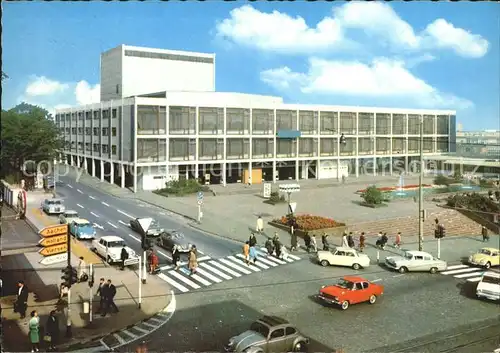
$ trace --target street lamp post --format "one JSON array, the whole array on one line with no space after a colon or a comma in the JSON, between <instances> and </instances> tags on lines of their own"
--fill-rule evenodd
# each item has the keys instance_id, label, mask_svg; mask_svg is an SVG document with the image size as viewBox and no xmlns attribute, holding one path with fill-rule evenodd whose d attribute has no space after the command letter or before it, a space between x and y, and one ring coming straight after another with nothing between
<instances>
[{"instance_id":1,"label":"street lamp post","mask_svg":"<svg viewBox=\"0 0 500 353\"><path fill-rule=\"evenodd\" d=\"M423 146L424 139L423 138L423 116L420 116L420 140L419 144L420 160L420 164L419 187L419 242L418 240L419 247L419 251L423 251L423 239L425 215L425 211L423 205L423 187L424 169Z\"/></svg>"}]
</instances>

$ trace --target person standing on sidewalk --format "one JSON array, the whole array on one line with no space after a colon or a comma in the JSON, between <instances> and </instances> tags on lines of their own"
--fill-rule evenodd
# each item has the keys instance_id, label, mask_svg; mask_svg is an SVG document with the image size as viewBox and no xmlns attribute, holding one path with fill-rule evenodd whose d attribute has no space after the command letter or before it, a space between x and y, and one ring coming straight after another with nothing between
<instances>
[{"instance_id":1,"label":"person standing on sidewalk","mask_svg":"<svg viewBox=\"0 0 500 353\"><path fill-rule=\"evenodd\" d=\"M314 252L317 252L318 251L317 242L315 234L314 233L311 237L311 247L312 247Z\"/></svg>"},{"instance_id":2,"label":"person standing on sidewalk","mask_svg":"<svg viewBox=\"0 0 500 353\"><path fill-rule=\"evenodd\" d=\"M48 340L47 341L48 349L50 351L55 351L59 338L59 321L55 310L52 310L50 313L46 323L45 330L45 335L44 339Z\"/></svg>"},{"instance_id":3,"label":"person standing on sidewalk","mask_svg":"<svg viewBox=\"0 0 500 353\"><path fill-rule=\"evenodd\" d=\"M125 262L129 257L129 255L126 249L125 245L123 245L120 256L121 262L121 270L123 271L125 267Z\"/></svg>"},{"instance_id":4,"label":"person standing on sidewalk","mask_svg":"<svg viewBox=\"0 0 500 353\"><path fill-rule=\"evenodd\" d=\"M31 312L31 318L29 322L29 336L32 347L31 353L32 352L38 352L39 350L40 334L40 320L38 314L36 310L35 310Z\"/></svg>"},{"instance_id":5,"label":"person standing on sidewalk","mask_svg":"<svg viewBox=\"0 0 500 353\"><path fill-rule=\"evenodd\" d=\"M264 230L264 224L263 220L261 216L258 216L256 228L256 231L260 234L262 234Z\"/></svg>"},{"instance_id":6,"label":"person standing on sidewalk","mask_svg":"<svg viewBox=\"0 0 500 353\"><path fill-rule=\"evenodd\" d=\"M249 265L249 256L250 248L249 241L246 241L244 245L243 246L242 251L244 258L246 264Z\"/></svg>"},{"instance_id":7,"label":"person standing on sidewalk","mask_svg":"<svg viewBox=\"0 0 500 353\"><path fill-rule=\"evenodd\" d=\"M347 237L347 241L348 245L350 248L354 248L355 244L354 241L353 234L351 231Z\"/></svg>"},{"instance_id":8,"label":"person standing on sidewalk","mask_svg":"<svg viewBox=\"0 0 500 353\"><path fill-rule=\"evenodd\" d=\"M20 314L20 318L23 319L26 317L26 313L28 305L27 304L29 293L27 286L23 283L25 282L21 280L19 281L18 282L18 292L15 304L15 311L19 313Z\"/></svg>"},{"instance_id":9,"label":"person standing on sidewalk","mask_svg":"<svg viewBox=\"0 0 500 353\"><path fill-rule=\"evenodd\" d=\"M363 231L360 235L359 240L359 248L360 252L364 252L365 244L366 239L365 234Z\"/></svg>"},{"instance_id":10,"label":"person standing on sidewalk","mask_svg":"<svg viewBox=\"0 0 500 353\"><path fill-rule=\"evenodd\" d=\"M349 247L347 236L347 234L348 233L344 232L342 238L342 242L341 247L344 247L345 248Z\"/></svg>"},{"instance_id":11,"label":"person standing on sidewalk","mask_svg":"<svg viewBox=\"0 0 500 353\"><path fill-rule=\"evenodd\" d=\"M482 226L481 233L482 234L483 242L485 242L489 241L488 229L484 226Z\"/></svg>"},{"instance_id":12,"label":"person standing on sidewalk","mask_svg":"<svg viewBox=\"0 0 500 353\"><path fill-rule=\"evenodd\" d=\"M105 279L104 278L100 278L100 280L96 295L100 297L99 307L97 313L104 313L106 309L106 293L108 289L108 285L105 283Z\"/></svg>"},{"instance_id":13,"label":"person standing on sidewalk","mask_svg":"<svg viewBox=\"0 0 500 353\"><path fill-rule=\"evenodd\" d=\"M87 267L83 256L79 257L78 272L78 281L80 282L84 282L88 280L87 269Z\"/></svg>"},{"instance_id":14,"label":"person standing on sidewalk","mask_svg":"<svg viewBox=\"0 0 500 353\"><path fill-rule=\"evenodd\" d=\"M110 279L108 279L107 284L107 289L105 293L106 297L106 307L105 311L100 315L102 316L106 316L108 310L114 310L115 313L118 313L119 311L114 301L114 297L115 297L117 292L116 288Z\"/></svg>"},{"instance_id":15,"label":"person standing on sidewalk","mask_svg":"<svg viewBox=\"0 0 500 353\"><path fill-rule=\"evenodd\" d=\"M394 246L395 248L399 249L401 245L401 232L398 232L395 239Z\"/></svg>"},{"instance_id":16,"label":"person standing on sidewalk","mask_svg":"<svg viewBox=\"0 0 500 353\"><path fill-rule=\"evenodd\" d=\"M329 251L329 244L328 240L329 234L325 232L324 232L321 239L322 240L323 250L325 251Z\"/></svg>"}]
</instances>

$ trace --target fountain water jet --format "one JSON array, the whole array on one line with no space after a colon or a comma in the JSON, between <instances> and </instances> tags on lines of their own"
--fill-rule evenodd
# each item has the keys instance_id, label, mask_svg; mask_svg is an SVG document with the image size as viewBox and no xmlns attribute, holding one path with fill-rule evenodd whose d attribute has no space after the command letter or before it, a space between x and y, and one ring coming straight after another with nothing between
<instances>
[{"instance_id":1,"label":"fountain water jet","mask_svg":"<svg viewBox=\"0 0 500 353\"><path fill-rule=\"evenodd\" d=\"M402 173L399 178L396 194L394 195L403 196L407 195L407 194L404 190L404 177Z\"/></svg>"}]
</instances>

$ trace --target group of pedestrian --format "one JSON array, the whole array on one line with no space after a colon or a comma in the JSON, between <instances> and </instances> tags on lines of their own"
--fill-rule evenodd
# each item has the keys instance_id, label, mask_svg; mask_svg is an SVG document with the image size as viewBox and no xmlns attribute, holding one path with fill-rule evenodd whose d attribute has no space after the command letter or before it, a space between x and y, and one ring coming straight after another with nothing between
<instances>
[{"instance_id":1,"label":"group of pedestrian","mask_svg":"<svg viewBox=\"0 0 500 353\"><path fill-rule=\"evenodd\" d=\"M265 245L268 255L272 256L273 255L277 257L278 259L282 259L286 260L287 259L289 254L287 249L285 245L281 243L279 236L277 232L275 232L273 238L271 239L267 239ZM291 248L293 249L293 244Z\"/></svg>"},{"instance_id":2,"label":"group of pedestrian","mask_svg":"<svg viewBox=\"0 0 500 353\"><path fill-rule=\"evenodd\" d=\"M55 310L52 310L50 313L45 324L43 341L46 342L48 351L55 351L59 338L59 321ZM28 324L29 332L29 337L32 349L31 348L31 352L39 352L40 348L40 333L41 329L40 324L40 318L37 311L33 310L30 315L31 317Z\"/></svg>"},{"instance_id":3,"label":"group of pedestrian","mask_svg":"<svg viewBox=\"0 0 500 353\"><path fill-rule=\"evenodd\" d=\"M97 313L104 317L112 310L115 313L120 312L114 301L117 291L115 286L109 278L107 281L103 278L100 278L100 280L96 295L100 297L99 307Z\"/></svg>"}]
</instances>

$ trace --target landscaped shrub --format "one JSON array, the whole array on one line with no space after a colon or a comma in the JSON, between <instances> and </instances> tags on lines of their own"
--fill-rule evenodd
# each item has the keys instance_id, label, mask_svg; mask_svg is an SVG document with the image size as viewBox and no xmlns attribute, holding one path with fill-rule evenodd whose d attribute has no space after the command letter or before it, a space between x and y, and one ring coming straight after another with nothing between
<instances>
[{"instance_id":1,"label":"landscaped shrub","mask_svg":"<svg viewBox=\"0 0 500 353\"><path fill-rule=\"evenodd\" d=\"M500 212L500 206L486 196L475 193L466 195L460 194L450 195L447 200L447 205L454 208L461 208L473 211L477 211L495 213Z\"/></svg>"},{"instance_id":2,"label":"landscaped shrub","mask_svg":"<svg viewBox=\"0 0 500 353\"><path fill-rule=\"evenodd\" d=\"M294 219L299 230L307 231L338 227L346 225L343 223L337 222L333 219L320 216L316 216L307 214L297 215L294 218ZM287 216L282 217L273 221L276 223L289 226L291 222L291 218Z\"/></svg>"},{"instance_id":3,"label":"landscaped shrub","mask_svg":"<svg viewBox=\"0 0 500 353\"><path fill-rule=\"evenodd\" d=\"M383 192L375 186L369 186L361 195L361 196L366 203L370 205L375 205L382 204L387 198L385 197Z\"/></svg>"},{"instance_id":4,"label":"landscaped shrub","mask_svg":"<svg viewBox=\"0 0 500 353\"><path fill-rule=\"evenodd\" d=\"M271 192L270 197L268 200L269 203L273 204L284 203L286 202L284 194L280 196L279 192L273 191L275 192Z\"/></svg>"},{"instance_id":5,"label":"landscaped shrub","mask_svg":"<svg viewBox=\"0 0 500 353\"><path fill-rule=\"evenodd\" d=\"M206 192L210 191L209 187L201 185L196 180L192 179L183 179L181 180L175 180L167 182L165 188L155 191L155 193L162 195L170 194L180 196L196 193L201 191Z\"/></svg>"},{"instance_id":6,"label":"landscaped shrub","mask_svg":"<svg viewBox=\"0 0 500 353\"><path fill-rule=\"evenodd\" d=\"M440 175L442 174L438 175L434 178L434 184L436 185L440 185L449 186L449 185L454 183L455 181L455 179L450 178L444 175Z\"/></svg>"}]
</instances>

